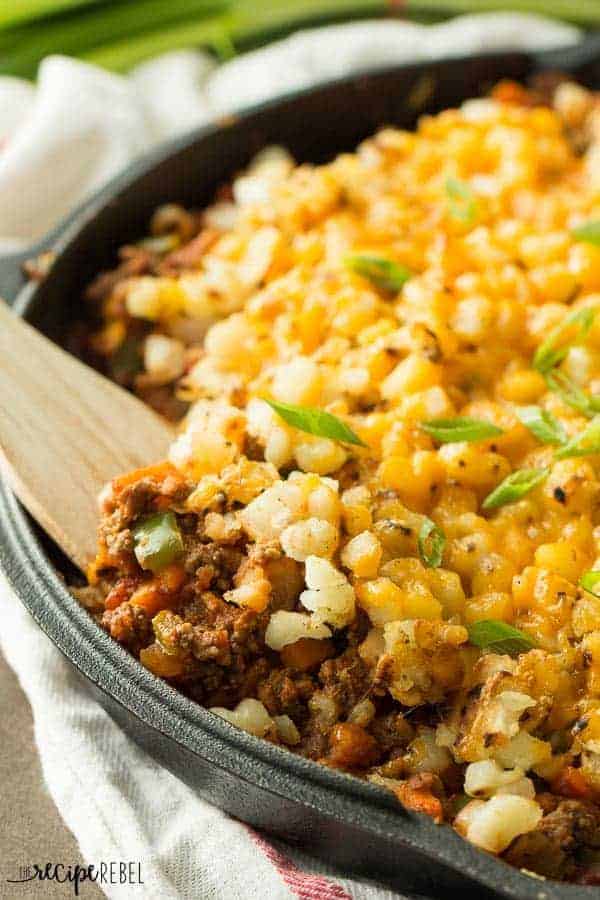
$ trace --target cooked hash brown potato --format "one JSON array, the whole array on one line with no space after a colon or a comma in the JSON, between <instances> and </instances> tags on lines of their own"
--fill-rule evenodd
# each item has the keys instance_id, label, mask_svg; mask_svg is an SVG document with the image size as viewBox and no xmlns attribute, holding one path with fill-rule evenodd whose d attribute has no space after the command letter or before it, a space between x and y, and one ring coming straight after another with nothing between
<instances>
[{"instance_id":1,"label":"cooked hash brown potato","mask_svg":"<svg viewBox=\"0 0 600 900\"><path fill-rule=\"evenodd\" d=\"M389 128L325 166L298 165L280 148L265 149L202 214L165 206L154 215L150 237L122 251L119 267L98 277L87 293L95 323L80 341L101 368L181 426L167 460L117 479L102 493L99 554L90 575L104 628L153 672L235 725L297 753L386 787L406 806L449 824L476 845L540 876L600 884L600 100L574 83L562 82L546 98L513 84L500 84L490 96L421 120L415 134Z\"/></svg>"}]
</instances>

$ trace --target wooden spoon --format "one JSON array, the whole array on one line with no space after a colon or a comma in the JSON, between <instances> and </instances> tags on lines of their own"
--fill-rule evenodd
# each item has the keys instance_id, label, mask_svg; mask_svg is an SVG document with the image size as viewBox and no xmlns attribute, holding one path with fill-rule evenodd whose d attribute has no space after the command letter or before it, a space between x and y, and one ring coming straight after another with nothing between
<instances>
[{"instance_id":1,"label":"wooden spoon","mask_svg":"<svg viewBox=\"0 0 600 900\"><path fill-rule=\"evenodd\" d=\"M102 486L118 474L165 458L173 433L169 424L134 397L57 346L10 311L0 299L0 465L17 496L35 519L79 568L84 570L95 555L98 520L97 496Z\"/></svg>"}]
</instances>

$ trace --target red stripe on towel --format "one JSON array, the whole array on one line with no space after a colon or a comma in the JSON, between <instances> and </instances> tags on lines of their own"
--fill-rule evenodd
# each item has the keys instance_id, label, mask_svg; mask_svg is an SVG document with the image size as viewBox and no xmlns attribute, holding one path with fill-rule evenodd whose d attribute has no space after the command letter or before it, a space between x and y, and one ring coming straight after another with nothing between
<instances>
[{"instance_id":1,"label":"red stripe on towel","mask_svg":"<svg viewBox=\"0 0 600 900\"><path fill-rule=\"evenodd\" d=\"M274 866L286 884L296 895L301 900L352 900L351 896L341 887L323 876L307 874L301 870L286 856L278 851L259 834L252 829L248 828L252 839Z\"/></svg>"}]
</instances>

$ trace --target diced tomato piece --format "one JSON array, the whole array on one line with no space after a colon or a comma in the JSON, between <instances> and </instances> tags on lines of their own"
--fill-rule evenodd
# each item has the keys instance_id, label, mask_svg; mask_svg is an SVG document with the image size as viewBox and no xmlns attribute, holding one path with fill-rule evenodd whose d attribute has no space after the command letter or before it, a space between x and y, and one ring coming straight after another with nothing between
<instances>
[{"instance_id":1,"label":"diced tomato piece","mask_svg":"<svg viewBox=\"0 0 600 900\"><path fill-rule=\"evenodd\" d=\"M492 98L499 102L516 105L527 106L535 105L535 98L533 94L517 82L505 79L499 82L493 89L491 93Z\"/></svg>"},{"instance_id":2,"label":"diced tomato piece","mask_svg":"<svg viewBox=\"0 0 600 900\"><path fill-rule=\"evenodd\" d=\"M158 573L151 579L142 583L129 598L132 604L143 608L148 615L152 617L161 610L169 608L177 601L177 594L185 579L185 572L182 566L174 563Z\"/></svg>"},{"instance_id":3,"label":"diced tomato piece","mask_svg":"<svg viewBox=\"0 0 600 900\"><path fill-rule=\"evenodd\" d=\"M443 808L440 799L429 792L411 787L409 783L406 783L394 788L394 792L402 804L407 808L419 813L423 813L429 816L438 824L443 821Z\"/></svg>"},{"instance_id":4,"label":"diced tomato piece","mask_svg":"<svg viewBox=\"0 0 600 900\"><path fill-rule=\"evenodd\" d=\"M590 798L593 792L590 786L579 769L567 765L558 775L552 783L553 792L574 799L583 799Z\"/></svg>"},{"instance_id":5,"label":"diced tomato piece","mask_svg":"<svg viewBox=\"0 0 600 900\"><path fill-rule=\"evenodd\" d=\"M280 655L282 663L285 667L294 668L304 671L310 670L334 654L334 648L332 642L327 639L320 640L309 638L301 638L295 642L287 645L282 648Z\"/></svg>"},{"instance_id":6,"label":"diced tomato piece","mask_svg":"<svg viewBox=\"0 0 600 900\"><path fill-rule=\"evenodd\" d=\"M178 676L184 672L184 663L181 658L165 653L158 643L155 643L140 651L140 661L147 669L157 676L166 678Z\"/></svg>"},{"instance_id":7,"label":"diced tomato piece","mask_svg":"<svg viewBox=\"0 0 600 900\"><path fill-rule=\"evenodd\" d=\"M108 610L114 610L122 603L129 599L140 583L141 578L126 577L119 580L113 587L108 594L105 601L105 608Z\"/></svg>"}]
</instances>

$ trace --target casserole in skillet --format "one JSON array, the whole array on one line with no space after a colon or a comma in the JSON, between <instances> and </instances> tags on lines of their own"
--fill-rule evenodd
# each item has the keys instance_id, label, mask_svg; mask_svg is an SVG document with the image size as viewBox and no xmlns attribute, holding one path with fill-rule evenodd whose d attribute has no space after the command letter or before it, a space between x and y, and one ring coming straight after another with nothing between
<instances>
[{"instance_id":1,"label":"casserole in skillet","mask_svg":"<svg viewBox=\"0 0 600 900\"><path fill-rule=\"evenodd\" d=\"M462 206L469 206L472 198L467 194L465 192L463 183L461 181L458 187L455 183L450 185L449 185L447 176L443 182L444 186L443 190L446 192L446 198L445 203L448 203L449 200L457 203L462 200ZM422 535L422 544L428 548L424 552L423 550L423 555L425 562L429 562L429 566L426 566L426 568L436 569L439 567L436 565L431 565L431 558L435 549L431 544L430 537L433 532L433 528L429 534ZM424 724L418 721L415 731L417 732L416 737L421 740L427 740L424 737L424 732L422 733L418 731L419 727L426 728L430 728L429 724ZM491 60L485 60L482 64L483 68L488 72L490 72ZM397 492L400 490L406 490L406 487L400 488L396 484L396 487L390 487L390 490ZM465 212L464 208L460 210L460 214L454 218L460 219L464 218ZM46 284L42 286L42 289L49 283L53 276L56 271L56 267L46 283ZM360 272L353 272L351 277L358 276L358 278L362 277ZM142 544L146 539L148 535L141 535L140 539L139 539ZM315 590L319 591L319 586L317 585L313 588L309 583L309 589ZM351 254L356 258L357 255L360 257L364 257L365 256L364 252L359 254ZM326 517L320 518L316 516L312 518L316 518L322 521L327 521ZM363 726L356 722L355 722L356 728L361 729ZM416 706L420 706L421 704L420 702L416 702L411 705ZM357 533L360 535L365 531L369 531L369 529L364 529L360 532ZM327 623L325 619L320 623L322 626L323 622L327 628ZM453 193L458 195L458 199L452 197ZM293 555L289 554L287 558L294 559ZM322 634L321 637L322 638L329 640L329 635L325 638ZM409 699L416 700L416 698L412 698L404 697L405 700ZM384 76L376 76L376 78L382 79ZM317 556L317 554L308 554L308 556ZM242 740L244 739L236 737L236 740L244 741ZM168 196L170 200L173 196L173 194L169 195ZM432 596L436 599L434 593L430 592ZM326 482L324 487L330 487ZM389 573L383 576L384 578L388 577ZM60 266L60 259L59 261L56 266ZM435 387L440 385L431 385L431 387ZM297 562L302 562L302 560L294 560ZM412 74L417 74L414 69ZM329 477L325 472L324 474L325 477ZM388 302L387 300L383 300L380 302ZM352 441L345 441L348 443L352 443ZM345 437L348 438L348 434L346 433ZM373 252L368 255L373 256ZM297 556L299 551L295 551ZM429 538L429 542L427 545L426 543ZM378 289L382 286L376 286ZM421 531L421 525L418 530ZM242 585L237 585L236 587L240 587ZM384 774L380 777L386 777ZM465 204L465 196L467 201ZM391 497L387 499L395 499ZM294 535L294 537L298 537L298 535ZM401 688L397 688L397 690L401 690ZM214 514L219 515L219 512ZM496 452L491 450L490 450L490 452ZM291 668L298 668L297 666ZM429 794L432 792L425 792ZM519 72L514 74L520 74ZM373 248L367 248L371 250ZM407 265L406 268L410 268ZM377 299L375 302L379 302ZM323 487L320 484L319 487ZM351 568L351 566L350 566L346 568ZM388 580L392 580L389 577ZM429 702L426 699L425 702ZM416 505L418 506L418 501ZM288 612L291 610L287 610ZM110 656L110 654L106 657ZM410 744L410 740L408 743ZM263 752L267 752L266 750ZM512 767L513 769L516 767ZM417 558L413 557L415 559ZM432 700L434 699L430 698ZM363 261L364 263L364 258ZM364 275L364 270L363 273ZM428 451L423 451L426 452ZM432 452L434 451L429 451ZM344 463L345 465L345 460ZM293 545L293 540L292 543ZM383 623L386 624L388 623ZM463 642L458 642L461 643ZM170 654L165 654L168 655ZM429 517L428 518L429 521Z\"/></svg>"}]
</instances>

